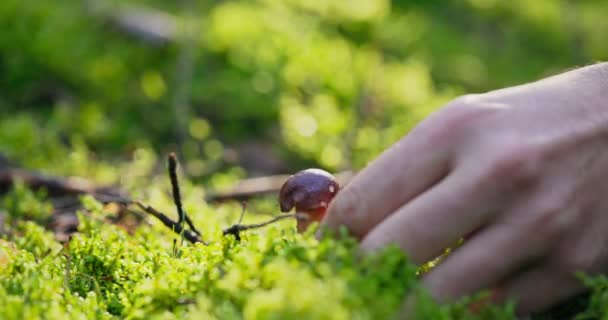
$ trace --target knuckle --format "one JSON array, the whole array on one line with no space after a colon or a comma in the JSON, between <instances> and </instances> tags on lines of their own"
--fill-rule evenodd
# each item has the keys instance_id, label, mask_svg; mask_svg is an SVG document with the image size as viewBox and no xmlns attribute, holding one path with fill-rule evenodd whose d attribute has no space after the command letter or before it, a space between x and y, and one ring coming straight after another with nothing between
<instances>
[{"instance_id":1,"label":"knuckle","mask_svg":"<svg viewBox=\"0 0 608 320\"><path fill-rule=\"evenodd\" d=\"M507 146L490 156L483 174L487 178L499 181L505 184L527 182L534 180L538 176L541 163L541 153L536 147L523 144L514 144L506 143Z\"/></svg>"},{"instance_id":2,"label":"knuckle","mask_svg":"<svg viewBox=\"0 0 608 320\"><path fill-rule=\"evenodd\" d=\"M447 104L440 110L431 116L414 129L413 134L421 134L426 136L430 143L435 144L451 143L471 128L474 121L479 115L483 113L483 105L480 101L479 95L466 95L455 99Z\"/></svg>"},{"instance_id":3,"label":"knuckle","mask_svg":"<svg viewBox=\"0 0 608 320\"><path fill-rule=\"evenodd\" d=\"M552 205L548 205L532 213L529 213L530 218L528 224L528 233L533 234L544 239L545 242L556 242L562 234L568 227L568 225L562 217L563 216L562 212L564 209L557 204L562 202L558 202Z\"/></svg>"},{"instance_id":4,"label":"knuckle","mask_svg":"<svg viewBox=\"0 0 608 320\"><path fill-rule=\"evenodd\" d=\"M536 210L538 218L535 219L539 229L552 236L552 239L556 240L570 229L576 224L576 220L580 213L577 209L569 204L570 200L569 197L560 192L554 192L556 193L543 196L540 202L538 209Z\"/></svg>"}]
</instances>

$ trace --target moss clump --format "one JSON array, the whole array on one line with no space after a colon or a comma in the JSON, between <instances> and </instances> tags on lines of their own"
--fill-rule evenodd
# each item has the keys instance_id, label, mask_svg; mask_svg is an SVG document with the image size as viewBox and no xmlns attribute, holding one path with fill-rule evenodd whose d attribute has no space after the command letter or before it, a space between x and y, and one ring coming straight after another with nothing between
<instances>
[{"instance_id":1,"label":"moss clump","mask_svg":"<svg viewBox=\"0 0 608 320\"><path fill-rule=\"evenodd\" d=\"M87 214L80 214L81 226L78 233L63 247L54 241L50 233L32 222L20 222L5 226L9 232L0 245L0 313L3 319L28 319L49 318L76 319L90 318L103 319L121 318L136 319L152 318L259 319L389 319L399 314L404 298L408 295L416 296L415 319L514 319L512 306L488 306L472 314L468 307L477 297L472 297L450 305L439 306L417 288L417 269L398 248L388 248L374 256L361 256L356 253L356 241L343 233L317 241L311 233L297 234L293 221L280 222L265 229L244 233L240 242L231 236L222 236L220 227L210 224L202 227L212 242L207 246L200 244L193 245L172 241L176 236L151 220L151 225L142 225L132 236L118 226L104 222L102 206L90 199L85 199ZM594 291L589 308L580 315L580 319L600 318L608 315L606 308L608 282L604 276L584 280ZM238 214L236 206L233 211L222 211L229 217L210 219L215 220L229 219ZM15 199L33 201L26 192Z\"/></svg>"}]
</instances>

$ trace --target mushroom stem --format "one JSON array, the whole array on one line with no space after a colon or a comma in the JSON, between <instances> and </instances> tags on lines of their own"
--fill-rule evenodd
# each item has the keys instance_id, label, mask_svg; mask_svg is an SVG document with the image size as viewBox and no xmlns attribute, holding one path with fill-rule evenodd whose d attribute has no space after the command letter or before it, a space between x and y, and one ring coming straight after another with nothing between
<instances>
[{"instance_id":1,"label":"mushroom stem","mask_svg":"<svg viewBox=\"0 0 608 320\"><path fill-rule=\"evenodd\" d=\"M298 232L302 232L306 230L312 222L320 222L324 216L326 209L324 208L318 208L318 209L305 212L296 212L295 218L296 216L297 228Z\"/></svg>"}]
</instances>

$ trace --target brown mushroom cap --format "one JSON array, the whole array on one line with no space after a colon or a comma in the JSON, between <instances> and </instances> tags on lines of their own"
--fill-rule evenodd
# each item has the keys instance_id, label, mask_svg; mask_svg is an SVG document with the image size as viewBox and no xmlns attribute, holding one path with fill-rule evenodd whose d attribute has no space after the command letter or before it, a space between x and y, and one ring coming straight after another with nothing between
<instances>
[{"instance_id":1,"label":"brown mushroom cap","mask_svg":"<svg viewBox=\"0 0 608 320\"><path fill-rule=\"evenodd\" d=\"M287 212L295 207L297 212L309 212L323 208L327 208L330 202L337 193L340 187L334 176L324 170L318 169L306 169L295 174L289 177L283 185L279 194L279 201L281 212Z\"/></svg>"}]
</instances>

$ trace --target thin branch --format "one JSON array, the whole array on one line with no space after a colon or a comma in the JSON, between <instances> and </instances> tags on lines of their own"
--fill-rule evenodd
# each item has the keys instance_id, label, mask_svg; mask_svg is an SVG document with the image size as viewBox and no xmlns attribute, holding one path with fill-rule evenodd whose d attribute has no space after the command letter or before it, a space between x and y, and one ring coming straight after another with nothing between
<instances>
[{"instance_id":1,"label":"thin branch","mask_svg":"<svg viewBox=\"0 0 608 320\"><path fill-rule=\"evenodd\" d=\"M197 230L189 216L185 211L185 220L187 224L192 231L200 236L202 236L202 234Z\"/></svg>"},{"instance_id":2,"label":"thin branch","mask_svg":"<svg viewBox=\"0 0 608 320\"><path fill-rule=\"evenodd\" d=\"M178 221L177 223L181 226L183 226L183 222L185 221L191 230L195 233L201 236L201 234L194 225L192 221L184 209L181 200L181 196L177 174L177 158L174 152L169 154L168 159L169 165L168 169L172 187L172 192L174 203L176 207L178 214Z\"/></svg>"},{"instance_id":3,"label":"thin branch","mask_svg":"<svg viewBox=\"0 0 608 320\"><path fill-rule=\"evenodd\" d=\"M281 220L289 218L295 218L297 214L286 214L280 215L275 217L270 220L264 222L253 224L246 225L238 224L233 225L223 230L223 235L227 235L230 234L234 235L237 240L240 240L240 232L248 230L253 229L261 228Z\"/></svg>"},{"instance_id":4,"label":"thin branch","mask_svg":"<svg viewBox=\"0 0 608 320\"><path fill-rule=\"evenodd\" d=\"M181 197L178 179L177 174L177 159L175 153L171 152L168 156L168 171L171 183L172 188L172 192L174 203L176 207L179 218L177 223L181 226L185 220L185 213L182 206Z\"/></svg>"},{"instance_id":5,"label":"thin branch","mask_svg":"<svg viewBox=\"0 0 608 320\"><path fill-rule=\"evenodd\" d=\"M284 219L290 218L294 218L297 214L284 214L275 217L268 221L263 222L255 224L243 225L238 225L241 231L252 229L260 228L271 224Z\"/></svg>"},{"instance_id":6,"label":"thin branch","mask_svg":"<svg viewBox=\"0 0 608 320\"><path fill-rule=\"evenodd\" d=\"M193 243L202 243L206 245L209 244L203 240L200 235L190 230L185 229L179 224L171 219L167 216L161 212L150 206L137 201L130 202L136 205L142 210L152 215L158 219L167 227L173 230L176 234L181 235L189 241Z\"/></svg>"},{"instance_id":7,"label":"thin branch","mask_svg":"<svg viewBox=\"0 0 608 320\"><path fill-rule=\"evenodd\" d=\"M177 54L174 73L174 80L171 101L170 103L174 111L175 129L177 144L182 148L187 135L188 122L191 115L191 100L192 86L195 70L200 69L201 66L196 66L198 44L199 28L196 23L196 18L190 13L195 11L194 1L181 1L181 12L179 27L177 35L175 38L175 46L177 50Z\"/></svg>"},{"instance_id":8,"label":"thin branch","mask_svg":"<svg viewBox=\"0 0 608 320\"><path fill-rule=\"evenodd\" d=\"M242 201L241 204L242 208L240 216L237 224L241 224L243 220L247 207L247 203L246 201Z\"/></svg>"}]
</instances>

